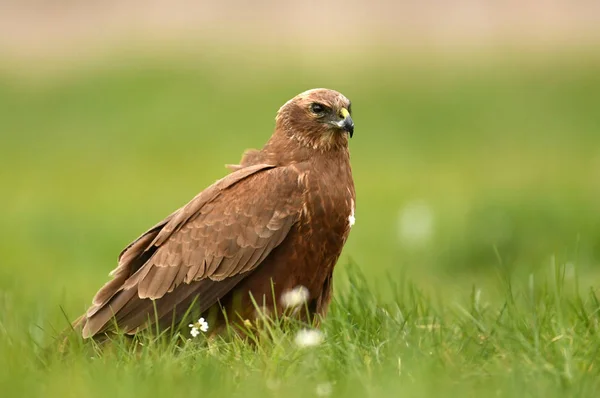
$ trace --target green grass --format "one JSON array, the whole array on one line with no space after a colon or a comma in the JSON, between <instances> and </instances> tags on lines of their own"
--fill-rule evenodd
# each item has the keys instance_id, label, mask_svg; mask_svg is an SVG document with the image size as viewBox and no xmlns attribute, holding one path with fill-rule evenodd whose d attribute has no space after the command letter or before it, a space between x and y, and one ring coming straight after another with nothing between
<instances>
[{"instance_id":1,"label":"green grass","mask_svg":"<svg viewBox=\"0 0 600 398\"><path fill-rule=\"evenodd\" d=\"M314 347L297 347L293 335L303 324L269 325L256 334L261 336L259 345L250 345L238 339L206 341L202 336L190 341L185 336L165 337L139 336L138 345L132 346L117 338L107 349L100 350L76 340L65 355L38 346L35 338L43 333L29 325L3 318L1 354L7 362L0 372L2 383L16 396L154 396L158 395L261 396L314 396L318 391L331 390L331 395L341 397L450 395L471 396L593 396L600 385L597 358L600 351L599 329L600 303L594 290L579 296L576 280L561 266L554 266L541 275L533 276L520 287L509 279L499 277L496 291L493 295L473 285L472 293L455 302L428 296L415 285L403 280L392 282L392 298L385 300L376 295L356 268L350 268L345 289L338 291L330 313L322 328L324 343ZM2 310L9 314L15 310L14 303L2 302ZM489 301L489 297L497 295L500 299ZM22 336L29 327L30 337Z\"/></svg>"},{"instance_id":2,"label":"green grass","mask_svg":"<svg viewBox=\"0 0 600 398\"><path fill-rule=\"evenodd\" d=\"M598 304L594 287L598 285L600 252L600 93L599 59L591 54L478 56L459 61L432 57L415 58L362 56L325 66L307 62L303 68L293 57L241 65L210 54L200 58L148 59L32 79L26 74L0 74L0 205L4 210L0 236L0 389L10 396L140 396L202 394L213 396L315 396L317 385L331 383L333 397L406 395L593 396L597 388ZM270 338L254 348L236 340L178 345L144 335L135 354L120 340L104 355L78 344L63 357L44 349L66 325L63 310L71 320L83 311L116 262L117 253L136 236L225 173L224 164L237 161L245 148L262 146L271 133L275 110L294 94L317 85L338 89L352 99L357 132L350 145L357 190L357 220L335 274L335 300L323 327L325 342L319 347L300 349L293 344L294 329L272 328ZM407 221L416 238L400 233L402 220ZM417 236L424 223L430 232Z\"/></svg>"}]
</instances>

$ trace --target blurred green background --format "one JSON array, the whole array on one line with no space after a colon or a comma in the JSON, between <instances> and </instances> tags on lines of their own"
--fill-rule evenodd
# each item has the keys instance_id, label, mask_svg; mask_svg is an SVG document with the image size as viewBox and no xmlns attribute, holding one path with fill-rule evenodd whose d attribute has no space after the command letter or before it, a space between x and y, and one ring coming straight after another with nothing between
<instances>
[{"instance_id":1,"label":"blurred green background","mask_svg":"<svg viewBox=\"0 0 600 398\"><path fill-rule=\"evenodd\" d=\"M357 192L357 219L340 264L355 261L374 282L406 273L433 291L459 292L470 289L472 282L496 278L500 268L526 274L549 263L552 256L590 275L589 284L596 281L600 251L600 59L593 52L524 54L509 51L463 57L440 55L403 56L385 51L322 65L299 68L295 54L270 58L268 62L251 61L251 56L115 57L129 61L33 76L5 73L0 82L0 102L2 130L1 169L3 190L0 202L5 211L0 248L3 254L0 287L52 312L62 305L72 317L84 308L115 265L118 252L132 239L227 172L222 165L238 161L243 149L262 146L272 133L275 112L287 99L308 88L325 86L341 91L352 100L357 128L350 145Z\"/></svg>"}]
</instances>

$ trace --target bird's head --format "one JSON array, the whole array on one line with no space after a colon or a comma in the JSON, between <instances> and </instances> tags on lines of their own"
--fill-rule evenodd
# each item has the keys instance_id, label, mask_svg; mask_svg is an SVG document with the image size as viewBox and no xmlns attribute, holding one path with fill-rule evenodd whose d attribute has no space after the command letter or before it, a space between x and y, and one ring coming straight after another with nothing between
<instances>
[{"instance_id":1,"label":"bird's head","mask_svg":"<svg viewBox=\"0 0 600 398\"><path fill-rule=\"evenodd\" d=\"M352 137L354 132L354 123L351 116L351 105L349 100L339 92L332 90L319 88L306 91L296 96L287 102L279 109L276 119L276 130L299 142L304 146L320 150L328 150L348 146L348 137Z\"/></svg>"}]
</instances>

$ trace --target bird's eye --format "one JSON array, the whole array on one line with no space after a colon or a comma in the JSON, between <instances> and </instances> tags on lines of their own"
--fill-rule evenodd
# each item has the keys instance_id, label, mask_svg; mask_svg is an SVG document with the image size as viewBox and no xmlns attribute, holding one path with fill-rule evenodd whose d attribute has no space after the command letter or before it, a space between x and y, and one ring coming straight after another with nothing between
<instances>
[{"instance_id":1,"label":"bird's eye","mask_svg":"<svg viewBox=\"0 0 600 398\"><path fill-rule=\"evenodd\" d=\"M317 115L323 114L325 111L325 106L321 104L317 103L312 103L310 106L310 108L311 112Z\"/></svg>"}]
</instances>

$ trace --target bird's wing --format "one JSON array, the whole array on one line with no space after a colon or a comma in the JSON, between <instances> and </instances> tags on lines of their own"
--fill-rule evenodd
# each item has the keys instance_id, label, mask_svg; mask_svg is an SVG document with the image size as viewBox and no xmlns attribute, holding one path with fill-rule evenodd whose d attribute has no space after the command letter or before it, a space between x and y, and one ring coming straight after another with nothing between
<instances>
[{"instance_id":1,"label":"bird's wing","mask_svg":"<svg viewBox=\"0 0 600 398\"><path fill-rule=\"evenodd\" d=\"M149 230L125 249L119 257L119 265L113 272L114 278L99 291L86 315L88 320L83 334L89 336L104 328L113 316L118 320L127 312L135 315L135 306L139 306L142 299L159 299L169 295L169 303L180 304L185 298L172 297L180 291L186 295L191 294L191 287L180 288L173 292L179 285L188 285L198 281L214 294L205 295L203 291L198 292L202 300L209 299L203 306L212 305L238 283L250 271L260 264L270 252L282 242L298 218L302 208L303 192L302 180L296 167L277 167L262 164L244 168L229 175L207 188L186 205Z\"/></svg>"}]
</instances>

